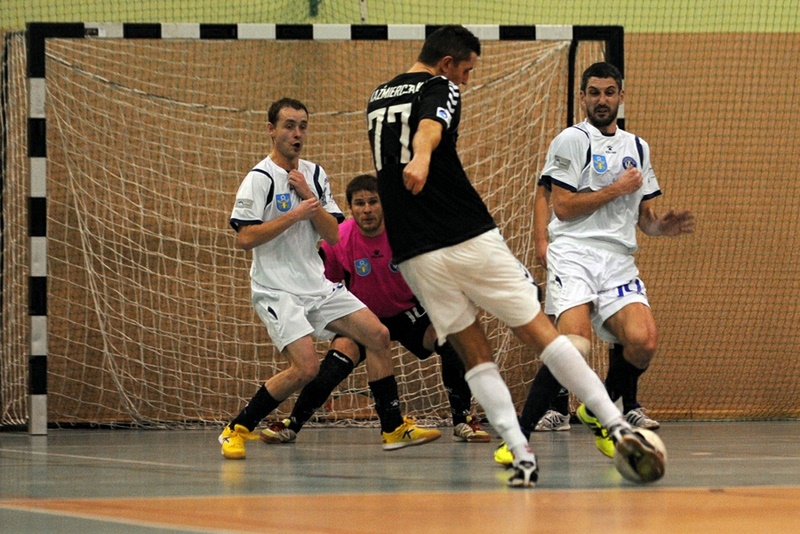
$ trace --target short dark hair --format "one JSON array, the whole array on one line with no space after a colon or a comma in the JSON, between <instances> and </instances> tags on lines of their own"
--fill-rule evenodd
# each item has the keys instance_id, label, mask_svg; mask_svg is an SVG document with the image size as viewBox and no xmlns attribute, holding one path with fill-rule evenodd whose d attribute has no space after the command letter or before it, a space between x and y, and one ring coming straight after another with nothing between
<instances>
[{"instance_id":1,"label":"short dark hair","mask_svg":"<svg viewBox=\"0 0 800 534\"><path fill-rule=\"evenodd\" d=\"M374 193L378 192L378 180L376 176L369 174L363 174L355 177L350 180L346 187L346 199L349 206L351 204L353 195L357 192L362 191L366 191Z\"/></svg>"},{"instance_id":2,"label":"short dark hair","mask_svg":"<svg viewBox=\"0 0 800 534\"><path fill-rule=\"evenodd\" d=\"M417 61L429 66L435 66L443 57L452 56L456 64L468 60L473 52L480 57L481 51L481 45L479 39L466 28L460 25L444 25L433 32L426 38L419 55Z\"/></svg>"},{"instance_id":3,"label":"short dark hair","mask_svg":"<svg viewBox=\"0 0 800 534\"><path fill-rule=\"evenodd\" d=\"M286 97L284 97L270 104L268 112L268 121L273 125L277 124L279 112L283 109L289 107L296 110L301 110L305 111L306 115L309 115L308 109L303 103L298 100Z\"/></svg>"},{"instance_id":4,"label":"short dark hair","mask_svg":"<svg viewBox=\"0 0 800 534\"><path fill-rule=\"evenodd\" d=\"M622 91L622 76L619 70L612 64L605 62L598 62L591 65L583 72L581 81L580 90L581 92L585 92L588 84L588 79L592 77L601 78L614 78L618 89Z\"/></svg>"}]
</instances>

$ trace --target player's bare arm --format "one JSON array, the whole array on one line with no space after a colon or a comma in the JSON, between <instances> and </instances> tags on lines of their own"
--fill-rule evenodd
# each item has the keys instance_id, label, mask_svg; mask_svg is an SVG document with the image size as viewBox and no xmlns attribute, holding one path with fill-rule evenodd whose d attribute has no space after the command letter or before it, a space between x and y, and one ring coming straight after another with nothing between
<instances>
[{"instance_id":1,"label":"player's bare arm","mask_svg":"<svg viewBox=\"0 0 800 534\"><path fill-rule=\"evenodd\" d=\"M547 268L546 254L549 242L548 231L547 227L550 221L550 217L551 209L549 203L549 191L544 185L538 185L536 195L534 202L534 239L536 260L543 268Z\"/></svg>"},{"instance_id":2,"label":"player's bare arm","mask_svg":"<svg viewBox=\"0 0 800 534\"><path fill-rule=\"evenodd\" d=\"M644 201L640 206L638 225L643 232L649 236L666 236L671 237L693 233L696 226L696 221L694 216L689 210L677 210L671 209L660 215L658 215L650 204L651 201Z\"/></svg>"},{"instance_id":3,"label":"player's bare arm","mask_svg":"<svg viewBox=\"0 0 800 534\"><path fill-rule=\"evenodd\" d=\"M338 226L339 224L336 218L321 207L317 200L317 208L310 219L315 228L320 235L328 244L333 245L337 244L340 239L340 235Z\"/></svg>"},{"instance_id":4,"label":"player's bare arm","mask_svg":"<svg viewBox=\"0 0 800 534\"><path fill-rule=\"evenodd\" d=\"M551 194L555 215L561 220L566 221L591 214L602 206L619 197L636 191L643 185L643 176L637 167L630 167L620 174L617 180L608 186L595 191L572 192L554 184Z\"/></svg>"},{"instance_id":5,"label":"player's bare arm","mask_svg":"<svg viewBox=\"0 0 800 534\"><path fill-rule=\"evenodd\" d=\"M318 199L312 198L300 202L294 209L274 219L258 224L247 225L241 226L236 234L236 247L243 250L250 250L273 239L281 234L298 221L312 218L319 212L324 213L336 222L334 218L322 209ZM338 237L338 227L336 231Z\"/></svg>"},{"instance_id":6,"label":"player's bare arm","mask_svg":"<svg viewBox=\"0 0 800 534\"><path fill-rule=\"evenodd\" d=\"M434 150L438 145L442 137L442 124L437 121L430 119L422 119L412 141L413 156L411 160L404 169L403 174L404 186L414 195L418 194L423 188L427 180L431 155Z\"/></svg>"}]
</instances>

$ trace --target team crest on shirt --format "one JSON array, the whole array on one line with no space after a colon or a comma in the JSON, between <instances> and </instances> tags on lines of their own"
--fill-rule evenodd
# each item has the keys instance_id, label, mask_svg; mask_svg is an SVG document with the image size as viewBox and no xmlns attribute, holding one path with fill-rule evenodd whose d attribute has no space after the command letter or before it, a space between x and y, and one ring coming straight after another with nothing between
<instances>
[{"instance_id":1,"label":"team crest on shirt","mask_svg":"<svg viewBox=\"0 0 800 534\"><path fill-rule=\"evenodd\" d=\"M360 276L365 276L371 273L371 264L368 258L356 259L354 263L355 268L355 272Z\"/></svg>"},{"instance_id":2,"label":"team crest on shirt","mask_svg":"<svg viewBox=\"0 0 800 534\"><path fill-rule=\"evenodd\" d=\"M622 165L623 169L627 169L633 167L637 167L637 164L635 160L631 157L625 157L622 162Z\"/></svg>"},{"instance_id":3,"label":"team crest on shirt","mask_svg":"<svg viewBox=\"0 0 800 534\"><path fill-rule=\"evenodd\" d=\"M399 269L397 265L392 261L390 261L388 267L389 265L389 269L394 273L398 273L399 271Z\"/></svg>"},{"instance_id":4,"label":"team crest on shirt","mask_svg":"<svg viewBox=\"0 0 800 534\"><path fill-rule=\"evenodd\" d=\"M275 197L276 205L277 209L282 212L288 212L292 207L291 198L291 194L277 194Z\"/></svg>"},{"instance_id":5,"label":"team crest on shirt","mask_svg":"<svg viewBox=\"0 0 800 534\"><path fill-rule=\"evenodd\" d=\"M592 158L593 169L598 173L601 174L605 173L608 169L607 162L605 156L601 155L593 155Z\"/></svg>"}]
</instances>

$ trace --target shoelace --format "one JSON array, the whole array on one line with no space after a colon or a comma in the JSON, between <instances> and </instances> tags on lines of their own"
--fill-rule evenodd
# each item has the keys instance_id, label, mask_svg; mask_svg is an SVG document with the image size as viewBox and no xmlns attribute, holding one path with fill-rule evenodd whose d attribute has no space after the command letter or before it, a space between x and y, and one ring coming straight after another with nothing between
<instances>
[{"instance_id":1,"label":"shoelace","mask_svg":"<svg viewBox=\"0 0 800 534\"><path fill-rule=\"evenodd\" d=\"M562 424L562 420L563 416L556 412L549 412L545 418L545 420L553 426L557 426Z\"/></svg>"}]
</instances>

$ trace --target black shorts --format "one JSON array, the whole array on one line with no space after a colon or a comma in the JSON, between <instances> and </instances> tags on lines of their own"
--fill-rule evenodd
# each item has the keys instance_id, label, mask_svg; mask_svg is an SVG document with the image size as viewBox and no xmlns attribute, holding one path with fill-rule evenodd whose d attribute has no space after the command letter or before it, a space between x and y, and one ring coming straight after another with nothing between
<instances>
[{"instance_id":1,"label":"black shorts","mask_svg":"<svg viewBox=\"0 0 800 534\"><path fill-rule=\"evenodd\" d=\"M415 356L421 360L427 359L433 352L425 348L423 343L426 332L431 323L426 311L421 304L417 304L411 308L395 316L379 319L389 330L391 340L399 343ZM365 360L366 354L364 345L358 344L360 357L359 364Z\"/></svg>"},{"instance_id":2,"label":"black shorts","mask_svg":"<svg viewBox=\"0 0 800 534\"><path fill-rule=\"evenodd\" d=\"M423 344L424 337L427 330L431 323L426 311L421 304L417 304L412 308L394 316L380 319L383 324L388 328L391 340L398 342L418 358L423 360L429 357L433 351L426 349Z\"/></svg>"}]
</instances>

